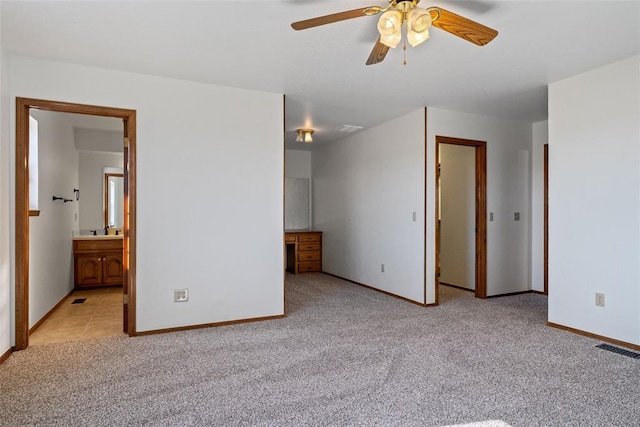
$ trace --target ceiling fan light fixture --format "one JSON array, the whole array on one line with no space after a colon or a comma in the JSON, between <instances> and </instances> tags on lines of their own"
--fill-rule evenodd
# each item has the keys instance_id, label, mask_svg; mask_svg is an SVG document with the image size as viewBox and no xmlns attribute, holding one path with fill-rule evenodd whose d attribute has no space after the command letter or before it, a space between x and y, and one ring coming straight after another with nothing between
<instances>
[{"instance_id":1,"label":"ceiling fan light fixture","mask_svg":"<svg viewBox=\"0 0 640 427\"><path fill-rule=\"evenodd\" d=\"M396 10L389 10L381 15L378 21L377 28L380 35L380 42L385 45L391 48L395 48L399 43L401 39L401 30L403 22L401 12Z\"/></svg>"},{"instance_id":2,"label":"ceiling fan light fixture","mask_svg":"<svg viewBox=\"0 0 640 427\"><path fill-rule=\"evenodd\" d=\"M432 15L425 9L415 7L410 12L407 19L407 39L411 46L414 47L424 42L430 37L429 30L432 24Z\"/></svg>"}]
</instances>

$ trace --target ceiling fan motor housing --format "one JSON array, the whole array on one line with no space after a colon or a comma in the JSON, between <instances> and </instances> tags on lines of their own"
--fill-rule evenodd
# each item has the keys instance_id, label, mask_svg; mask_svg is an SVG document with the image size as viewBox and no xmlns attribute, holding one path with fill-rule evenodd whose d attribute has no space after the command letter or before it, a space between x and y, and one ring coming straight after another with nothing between
<instances>
[{"instance_id":1,"label":"ceiling fan motor housing","mask_svg":"<svg viewBox=\"0 0 640 427\"><path fill-rule=\"evenodd\" d=\"M397 10L404 12L406 12L412 9L412 8L416 6L419 1L420 0L392 0L391 2L391 6L395 8Z\"/></svg>"}]
</instances>

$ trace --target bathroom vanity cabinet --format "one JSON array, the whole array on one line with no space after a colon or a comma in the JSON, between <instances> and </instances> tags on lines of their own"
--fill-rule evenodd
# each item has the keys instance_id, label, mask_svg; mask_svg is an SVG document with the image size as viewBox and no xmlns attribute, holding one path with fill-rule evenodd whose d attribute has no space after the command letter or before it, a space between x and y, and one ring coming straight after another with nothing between
<instances>
[{"instance_id":1,"label":"bathroom vanity cabinet","mask_svg":"<svg viewBox=\"0 0 640 427\"><path fill-rule=\"evenodd\" d=\"M123 285L123 240L121 236L90 236L85 238L74 238L73 244L74 254L74 274L76 287Z\"/></svg>"}]
</instances>

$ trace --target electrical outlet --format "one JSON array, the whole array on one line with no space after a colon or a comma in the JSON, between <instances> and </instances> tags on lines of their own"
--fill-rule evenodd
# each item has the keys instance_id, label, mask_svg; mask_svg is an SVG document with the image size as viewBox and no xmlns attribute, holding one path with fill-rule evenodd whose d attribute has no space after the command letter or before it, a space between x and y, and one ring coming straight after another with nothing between
<instances>
[{"instance_id":1,"label":"electrical outlet","mask_svg":"<svg viewBox=\"0 0 640 427\"><path fill-rule=\"evenodd\" d=\"M491 223L494 219L494 213L492 212L490 212L489 219L489 220Z\"/></svg>"},{"instance_id":2,"label":"electrical outlet","mask_svg":"<svg viewBox=\"0 0 640 427\"><path fill-rule=\"evenodd\" d=\"M415 222L417 219L417 213L415 212L413 212L412 216L412 220Z\"/></svg>"},{"instance_id":3,"label":"electrical outlet","mask_svg":"<svg viewBox=\"0 0 640 427\"><path fill-rule=\"evenodd\" d=\"M174 289L174 302L187 302L188 300L188 289Z\"/></svg>"},{"instance_id":4,"label":"electrical outlet","mask_svg":"<svg viewBox=\"0 0 640 427\"><path fill-rule=\"evenodd\" d=\"M385 271L385 265L383 264L381 264L381 272L384 273Z\"/></svg>"},{"instance_id":5,"label":"electrical outlet","mask_svg":"<svg viewBox=\"0 0 640 427\"><path fill-rule=\"evenodd\" d=\"M515 212L514 215L514 221L520 221L520 214L519 212Z\"/></svg>"},{"instance_id":6,"label":"electrical outlet","mask_svg":"<svg viewBox=\"0 0 640 427\"><path fill-rule=\"evenodd\" d=\"M596 293L595 296L595 305L600 307L604 307L605 305L605 294L601 293Z\"/></svg>"}]
</instances>

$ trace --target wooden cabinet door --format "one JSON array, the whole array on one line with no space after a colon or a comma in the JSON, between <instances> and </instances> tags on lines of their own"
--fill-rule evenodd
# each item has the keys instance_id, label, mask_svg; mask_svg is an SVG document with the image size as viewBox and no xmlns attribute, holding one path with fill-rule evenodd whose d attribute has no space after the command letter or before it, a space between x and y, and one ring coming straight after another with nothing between
<instances>
[{"instance_id":1,"label":"wooden cabinet door","mask_svg":"<svg viewBox=\"0 0 640 427\"><path fill-rule=\"evenodd\" d=\"M101 284L103 279L102 262L102 258L97 256L78 256L76 259L76 285L88 286Z\"/></svg>"},{"instance_id":2,"label":"wooden cabinet door","mask_svg":"<svg viewBox=\"0 0 640 427\"><path fill-rule=\"evenodd\" d=\"M122 255L105 255L103 263L103 272L104 284L123 284L123 264Z\"/></svg>"}]
</instances>

